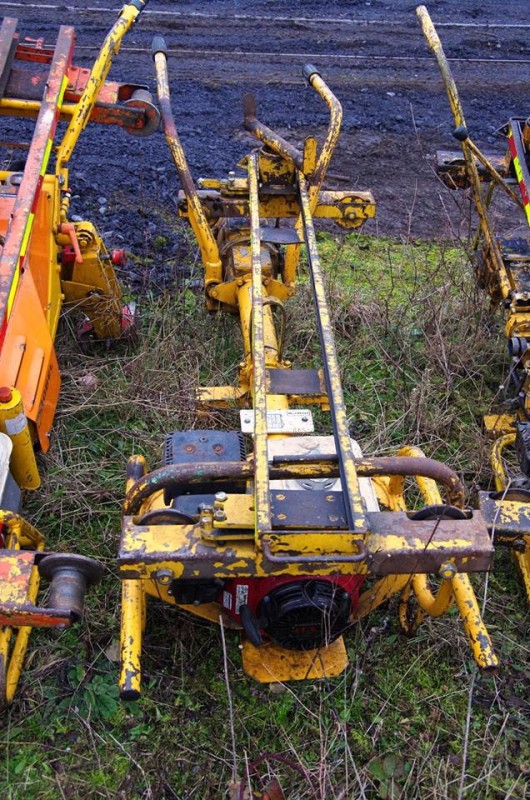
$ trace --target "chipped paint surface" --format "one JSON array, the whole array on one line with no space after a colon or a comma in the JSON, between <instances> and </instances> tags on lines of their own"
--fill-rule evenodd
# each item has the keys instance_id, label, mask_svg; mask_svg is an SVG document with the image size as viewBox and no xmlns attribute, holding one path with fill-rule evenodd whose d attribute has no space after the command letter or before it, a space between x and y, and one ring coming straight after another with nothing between
<instances>
[{"instance_id":1,"label":"chipped paint surface","mask_svg":"<svg viewBox=\"0 0 530 800\"><path fill-rule=\"evenodd\" d=\"M320 191L338 137L342 118L341 105L314 69L306 71L307 80L331 111L327 133L321 149L312 137L301 152L257 119L253 98L245 99L245 127L267 146L245 158L246 176L203 180L199 192L194 188L171 113L164 47L154 57L165 134L185 192L179 199L179 214L188 217L200 246L204 270L207 310L239 314L243 345L237 385L201 389L201 400L216 405L246 405L254 409L253 454L244 462L172 464L128 480L119 557L120 572L125 584L122 623L122 691L139 691L141 638L139 605L148 594L174 604L170 591L174 579L364 575L377 579L361 596L358 618L393 595L415 592L426 613L443 614L458 591L471 603L472 590L458 572L489 569L493 548L481 513L464 513L464 487L455 472L412 448L403 448L395 457L354 458L322 268L318 256L313 217L330 217L347 227L355 227L376 211L370 193ZM285 322L284 304L295 291L301 242L305 241L322 353L324 387L317 386L320 403L330 409L337 456L326 458L311 456L276 458L268 451L273 433L267 430L267 412L289 409L295 395L288 380L273 382L269 369L292 377L291 364L282 357L284 332L272 313ZM342 645L321 651L327 665L308 663L307 654L288 652L275 646L253 647L244 642L244 667L258 680L291 679L337 674L346 666ZM246 481L248 493L229 493L216 520L213 508L202 510L195 524L141 524L144 511L164 508L163 490L218 482L221 489L233 481ZM271 481L308 478L341 478L341 499L329 492L337 511L304 501L302 492L283 504ZM479 664L493 659L483 640L483 623L456 601L470 638L483 643L472 650ZM414 477L429 513L425 519L409 519L403 492L406 477ZM389 511L367 510L358 479L372 478ZM222 609L214 602L187 609L213 621ZM436 595L431 591L426 574L442 569L448 578ZM444 515L445 502L453 513ZM445 489L443 501L437 483Z\"/></svg>"}]
</instances>

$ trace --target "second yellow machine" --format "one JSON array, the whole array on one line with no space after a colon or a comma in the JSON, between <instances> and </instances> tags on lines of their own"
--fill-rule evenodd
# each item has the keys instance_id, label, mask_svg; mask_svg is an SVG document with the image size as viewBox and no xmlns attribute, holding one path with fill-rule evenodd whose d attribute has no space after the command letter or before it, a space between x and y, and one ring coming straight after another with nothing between
<instances>
[{"instance_id":1,"label":"second yellow machine","mask_svg":"<svg viewBox=\"0 0 530 800\"><path fill-rule=\"evenodd\" d=\"M123 252L108 250L95 226L88 220L72 222L69 218L71 193L69 161L81 133L89 122L116 124L134 134L145 135L157 129L159 117L144 86L105 81L114 55L144 6L143 0L133 0L125 4L106 38L91 70L74 65L75 30L70 26L61 26L54 48L40 40L28 41L19 36L16 19L5 18L0 31L0 116L23 117L36 120L31 141L0 142L7 151L0 177L0 706L13 699L32 627L66 626L81 617L86 586L102 577L100 564L81 555L47 553L43 535L20 515L21 490L37 489L41 482L34 450L48 451L61 380L54 342L61 312L66 306L81 313L80 341L118 339L130 330L133 320L132 306L125 306L113 266L123 261ZM46 608L37 603L40 577L51 581ZM63 130L59 125L61 119L69 123Z\"/></svg>"},{"instance_id":2,"label":"second yellow machine","mask_svg":"<svg viewBox=\"0 0 530 800\"><path fill-rule=\"evenodd\" d=\"M338 675L348 663L343 634L350 625L393 596L399 596L402 627L412 631L425 614L439 616L455 604L467 634L475 660L483 670L496 669L497 661L467 573L489 570L493 552L489 531L481 513L464 508L464 487L451 468L425 457L417 448L404 447L393 457L366 458L351 438L322 267L317 248L314 220L323 218L353 230L376 213L370 192L325 190L322 185L341 130L342 107L315 68L307 64L304 78L329 108L330 120L323 145L310 136L300 151L257 119L254 97L244 97L245 128L261 142L226 179L203 179L197 189L187 166L170 106L166 45L162 37L154 37L153 48L159 100L165 136L180 178L179 213L190 222L201 251L207 308L211 313L226 312L239 317L243 353L236 385L201 388L197 400L204 406L240 408L240 430L184 430L167 434L163 466L150 472L142 456L133 456L128 463L119 562L123 582L120 685L123 698L137 698L141 689L141 650L147 596L152 596L241 633L243 668L258 681L268 682ZM312 312L322 348L317 369L295 369L285 355L287 305L296 291L303 244L313 299ZM311 406L329 413L328 429L315 436ZM409 511L403 487L412 478L423 501Z\"/></svg>"}]
</instances>

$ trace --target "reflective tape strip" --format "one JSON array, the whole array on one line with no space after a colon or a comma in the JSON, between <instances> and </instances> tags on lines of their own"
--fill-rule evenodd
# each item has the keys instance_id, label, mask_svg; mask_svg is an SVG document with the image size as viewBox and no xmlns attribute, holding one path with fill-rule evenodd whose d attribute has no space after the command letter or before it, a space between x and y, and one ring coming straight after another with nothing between
<instances>
[{"instance_id":1,"label":"reflective tape strip","mask_svg":"<svg viewBox=\"0 0 530 800\"><path fill-rule=\"evenodd\" d=\"M27 220L22 240L17 269L14 273L9 292L7 302L6 312L0 328L0 346L2 345L6 334L7 323L11 313L20 279L23 264L28 248L34 221L37 206L53 146L53 142L65 93L69 81L67 76L64 76L58 98L54 123L44 153L41 167L39 175L39 181L35 193L33 201L32 208Z\"/></svg>"},{"instance_id":2,"label":"reflective tape strip","mask_svg":"<svg viewBox=\"0 0 530 800\"><path fill-rule=\"evenodd\" d=\"M530 200L528 188L525 183L521 164L513 134L511 127L509 130L508 139L509 148L516 176L518 181L522 199L528 224L530 225Z\"/></svg>"}]
</instances>

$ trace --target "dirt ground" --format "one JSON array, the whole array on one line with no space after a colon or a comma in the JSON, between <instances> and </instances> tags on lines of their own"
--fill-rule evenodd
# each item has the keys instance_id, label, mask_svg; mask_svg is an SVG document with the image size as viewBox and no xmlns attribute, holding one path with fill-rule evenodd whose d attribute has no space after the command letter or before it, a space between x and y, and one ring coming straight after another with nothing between
<instances>
[{"instance_id":1,"label":"dirt ground","mask_svg":"<svg viewBox=\"0 0 530 800\"><path fill-rule=\"evenodd\" d=\"M317 65L344 105L343 133L330 171L342 179L328 179L328 188L372 189L378 205L377 217L364 231L392 236L443 237L466 230L453 195L436 180L431 161L437 148L454 149L449 108L437 69L414 15L415 2L390 3L383 0L358 0L318 2L263 0L212 0L206 2L151 0L135 29L130 32L110 74L118 80L149 84L154 93L150 45L153 33L163 32L170 50L169 66L175 115L194 177L223 176L247 151L251 141L242 129L241 97L249 90L257 95L259 117L298 145L309 132L324 133L327 113L318 97L308 90L300 72L307 60ZM130 137L120 129L91 126L84 133L71 163L75 196L73 213L89 214L114 243L141 252L158 233L168 240L167 256L178 253L179 245L171 225L178 182L161 131L147 139ZM530 42L524 2L509 0L501 5L493 0L443 0L429 5L460 88L470 132L486 149L503 152L505 145L495 131L512 115L525 113L524 101L529 89ZM74 24L78 33L75 62L88 67L121 5L113 0L70 1L66 6L48 1L46 9L35 3L0 3L0 12L19 18L19 31L54 42L59 23ZM3 119L4 136L20 135L21 123Z\"/></svg>"},{"instance_id":2,"label":"dirt ground","mask_svg":"<svg viewBox=\"0 0 530 800\"><path fill-rule=\"evenodd\" d=\"M465 201L458 208L454 195L437 180L432 163L436 148L453 149L452 120L439 74L416 20L414 0L292 0L288 3L277 0L152 0L128 36L109 77L155 87L150 49L153 33L164 33L170 52L169 67L175 116L194 178L226 175L255 143L242 129L242 96L251 90L257 97L259 118L298 146L310 132L323 136L327 122L326 107L305 85L301 67L309 61L319 68L344 105L344 126L326 187L371 189L379 206L376 219L365 226L364 232L401 238L444 238L466 233ZM228 753L225 706L209 691L196 701L205 682L201 668L215 646L217 655L211 671L220 687L224 667L218 642L190 625L174 639L174 620L159 613L162 633L152 632L146 678L152 679L143 717L122 723L123 746L104 719L85 724L83 706L58 718L55 738L42 749L37 735L37 770L66 797L110 797L111 789L76 791L93 779L103 783L108 765L132 752L118 797L178 797L172 787L182 771L192 787L214 785L224 773L220 757ZM429 782L456 788L454 776L460 771L460 722L452 694L467 698L467 673L461 644L452 641L452 627L441 628L427 648L420 638L401 659L386 633L388 616L380 627L367 628L358 635L363 646L351 677L357 717L338 717L334 690L322 689L335 737L343 718L354 744L367 741L363 770L388 746L378 742L391 711L405 689L399 730L407 751L416 754L422 782L415 798ZM136 295L177 278L180 258L191 248L174 222L178 180L161 130L149 138L134 138L118 128L91 125L83 134L71 162L72 213L95 221L110 247L124 247L143 258L130 260L127 278ZM528 113L530 46L527 4L521 0L433 0L429 6L452 64L473 138L487 150L504 151L506 144L496 131L510 116ZM470 751L485 751L469 768L470 797L523 797L527 735L521 722L525 698L527 623L519 616L509 619L516 602L509 594L511 582L502 574L493 578L511 601L506 610L499 600L490 610L505 670L494 690L477 688L478 702L493 709L484 733L473 718ZM121 5L119 0L28 0L11 3L0 0L0 14L19 18L19 32L54 43L60 23L75 25L78 34L75 64L90 66ZM52 714L55 696L71 695L66 658L56 657L55 643L42 645L44 670L29 673L28 705L16 706L7 724L17 730L8 756L23 752L13 781L22 784L33 730ZM101 605L100 621L85 638L87 654L116 634L116 580L108 576L109 596ZM276 720L249 719L246 708L238 735L240 744L253 737L251 753L260 752L262 730L284 730ZM237 678L236 711L249 695L251 708L286 709ZM32 123L0 117L0 139L30 139ZM440 684L416 681L427 655L437 674L439 653L452 650L448 669L440 667ZM482 789L499 765L520 793ZM386 695L377 685L389 680L384 659L396 669L397 681ZM102 507L118 503L98 485L92 495ZM57 487L63 475L82 486L83 475L66 468L57 472ZM114 533L106 530L103 548L114 564ZM106 440L101 458L116 461L117 445ZM113 664L104 671L104 686L116 685ZM86 676L79 697L99 691ZM218 793L191 790L180 797L219 797ZM71 658L72 669L82 665L85 646L75 640L80 661ZM424 709L429 725L414 718L416 707ZM128 427L115 438L127 437L126 453L133 442ZM167 362L182 344L177 338L168 350ZM425 789L424 797L457 796ZM180 706L186 687L193 686L193 696ZM179 730L182 725L190 748L183 750ZM99 443L110 438L104 426L97 434ZM167 717L163 715L173 691L176 698ZM62 484L57 490L57 507L62 509ZM432 756L432 779L424 766ZM139 362L138 375L153 362ZM19 797L45 797L25 790ZM408 700L417 693L424 705ZM133 438L144 436L140 424Z\"/></svg>"}]
</instances>

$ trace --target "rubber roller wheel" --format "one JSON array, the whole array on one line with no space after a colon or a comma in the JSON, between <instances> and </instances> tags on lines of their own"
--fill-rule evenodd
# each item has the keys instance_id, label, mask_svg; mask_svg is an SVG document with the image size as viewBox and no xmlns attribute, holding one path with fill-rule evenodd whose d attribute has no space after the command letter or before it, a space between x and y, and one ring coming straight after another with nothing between
<instances>
[{"instance_id":1,"label":"rubber roller wheel","mask_svg":"<svg viewBox=\"0 0 530 800\"><path fill-rule=\"evenodd\" d=\"M462 520L466 519L466 514L460 509L454 506L440 504L427 506L410 515L410 520Z\"/></svg>"},{"instance_id":2,"label":"rubber roller wheel","mask_svg":"<svg viewBox=\"0 0 530 800\"><path fill-rule=\"evenodd\" d=\"M133 135L142 137L149 136L157 131L160 123L160 113L157 107L154 105L152 96L150 92L144 89L137 89L132 94L130 98L123 103L124 106L143 109L145 114L145 124L140 128L132 126L124 128L127 132Z\"/></svg>"},{"instance_id":3,"label":"rubber roller wheel","mask_svg":"<svg viewBox=\"0 0 530 800\"><path fill-rule=\"evenodd\" d=\"M48 605L50 607L70 614L71 621L78 621L83 617L84 598L87 587L97 583L101 580L103 573L103 567L99 562L83 556L72 554L53 554L43 557L38 566L40 575L50 581Z\"/></svg>"}]
</instances>

